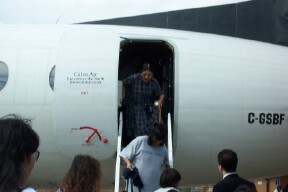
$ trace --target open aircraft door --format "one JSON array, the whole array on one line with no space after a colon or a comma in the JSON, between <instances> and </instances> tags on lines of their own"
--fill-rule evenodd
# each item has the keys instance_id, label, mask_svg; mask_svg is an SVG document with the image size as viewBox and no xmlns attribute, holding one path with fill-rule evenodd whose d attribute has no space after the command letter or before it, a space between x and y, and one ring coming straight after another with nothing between
<instances>
[{"instance_id":1,"label":"open aircraft door","mask_svg":"<svg viewBox=\"0 0 288 192\"><path fill-rule=\"evenodd\" d=\"M108 159L116 152L117 138L117 102L118 70L119 46L120 40L118 35L112 31L97 28L91 30L91 28L87 29L83 28L73 29L66 31L61 38L59 44L58 54L56 62L55 79L55 142L61 153L70 158L78 154L89 154L100 160Z\"/></svg>"}]
</instances>

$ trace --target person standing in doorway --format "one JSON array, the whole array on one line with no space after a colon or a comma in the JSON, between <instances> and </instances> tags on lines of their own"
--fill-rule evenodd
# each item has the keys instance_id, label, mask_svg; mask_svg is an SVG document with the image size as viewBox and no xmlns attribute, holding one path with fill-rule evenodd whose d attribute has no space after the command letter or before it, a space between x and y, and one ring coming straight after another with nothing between
<instances>
[{"instance_id":1,"label":"person standing in doorway","mask_svg":"<svg viewBox=\"0 0 288 192\"><path fill-rule=\"evenodd\" d=\"M162 106L164 95L163 91L160 86L157 80L153 76L153 70L151 64L146 63L141 67L140 73L134 74L124 79L123 84L123 98L122 103L125 107L125 126L127 138L127 143L128 143L138 136L147 135L149 129L158 119L158 112L156 106L154 105L155 101L159 106Z\"/></svg>"}]
</instances>

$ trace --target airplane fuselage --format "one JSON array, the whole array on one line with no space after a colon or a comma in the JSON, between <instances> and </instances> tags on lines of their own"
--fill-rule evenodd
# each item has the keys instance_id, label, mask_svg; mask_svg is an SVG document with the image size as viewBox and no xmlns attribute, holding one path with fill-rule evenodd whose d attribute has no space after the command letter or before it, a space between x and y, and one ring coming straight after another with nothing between
<instances>
[{"instance_id":1,"label":"airplane fuselage","mask_svg":"<svg viewBox=\"0 0 288 192\"><path fill-rule=\"evenodd\" d=\"M172 115L174 167L180 171L182 176L181 185L202 184L214 183L221 178L217 170L217 153L224 148L231 148L238 153L239 162L238 171L245 178L255 178L288 174L286 163L288 146L288 74L288 49L280 46L235 38L201 33L135 27L76 25L67 26L14 26L0 26L0 59L3 71L0 75L9 77L0 84L0 117L13 112L29 118L33 118L33 127L41 137L41 156L30 179L37 186L47 186L51 183L59 184L71 163L71 159L77 154L89 154L101 160L103 172L103 188L113 188L118 129L118 108L121 95L119 87L118 72L121 60L121 52L129 46L134 46L143 52L150 52L146 47L155 48L154 53L156 59L158 45L164 51L158 54L164 57L169 53L166 64L161 62L161 68L169 62L171 73L170 92L171 102L167 108ZM96 134L87 141L94 129L98 130L99 136ZM163 76L162 83L166 81Z\"/></svg>"}]
</instances>

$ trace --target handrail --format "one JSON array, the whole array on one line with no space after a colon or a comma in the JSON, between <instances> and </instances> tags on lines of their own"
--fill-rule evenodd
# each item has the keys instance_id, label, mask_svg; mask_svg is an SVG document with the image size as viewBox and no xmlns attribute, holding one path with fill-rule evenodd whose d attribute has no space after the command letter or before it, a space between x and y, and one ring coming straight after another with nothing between
<instances>
[{"instance_id":1,"label":"handrail","mask_svg":"<svg viewBox=\"0 0 288 192\"><path fill-rule=\"evenodd\" d=\"M122 134L123 120L123 116L122 112L120 112L119 125L119 129L117 145L117 154L116 158L115 173L115 181L114 192L119 192L120 182L120 157L119 155L121 151Z\"/></svg>"},{"instance_id":2,"label":"handrail","mask_svg":"<svg viewBox=\"0 0 288 192\"><path fill-rule=\"evenodd\" d=\"M162 106L157 104L158 105L154 105L157 107L158 113L158 122L161 123L162 123Z\"/></svg>"},{"instance_id":3,"label":"handrail","mask_svg":"<svg viewBox=\"0 0 288 192\"><path fill-rule=\"evenodd\" d=\"M169 112L168 115L168 123L167 121L168 125L168 153L169 165L172 169L173 167L173 152L172 137L172 127L171 116Z\"/></svg>"}]
</instances>

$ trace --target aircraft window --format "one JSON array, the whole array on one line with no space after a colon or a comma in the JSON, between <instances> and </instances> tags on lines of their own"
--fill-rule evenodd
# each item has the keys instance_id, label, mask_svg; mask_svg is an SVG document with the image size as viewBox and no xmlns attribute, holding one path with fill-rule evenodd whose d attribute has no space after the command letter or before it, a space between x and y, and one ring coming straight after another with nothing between
<instances>
[{"instance_id":1,"label":"aircraft window","mask_svg":"<svg viewBox=\"0 0 288 192\"><path fill-rule=\"evenodd\" d=\"M0 90L2 90L5 86L8 80L8 65L7 67L6 63L0 61Z\"/></svg>"},{"instance_id":2,"label":"aircraft window","mask_svg":"<svg viewBox=\"0 0 288 192\"><path fill-rule=\"evenodd\" d=\"M55 67L57 66L53 66L53 67L50 72L49 77L49 84L52 90L54 91L54 83L55 71Z\"/></svg>"}]
</instances>

